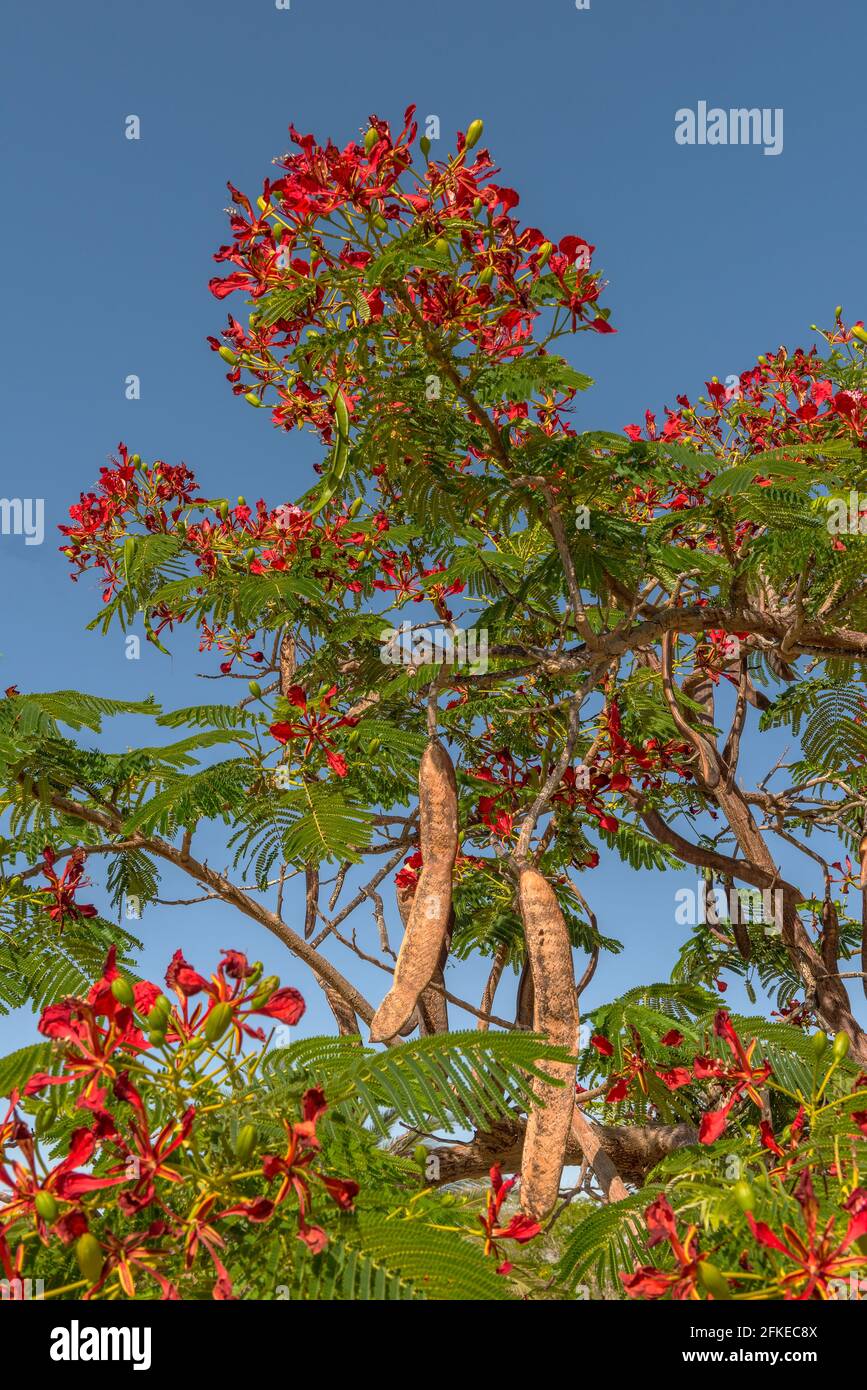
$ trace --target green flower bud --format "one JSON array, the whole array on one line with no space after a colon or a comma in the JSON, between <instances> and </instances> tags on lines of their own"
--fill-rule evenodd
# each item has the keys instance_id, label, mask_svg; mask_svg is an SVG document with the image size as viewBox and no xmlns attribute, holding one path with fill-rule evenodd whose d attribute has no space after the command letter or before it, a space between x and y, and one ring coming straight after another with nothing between
<instances>
[{"instance_id":1,"label":"green flower bud","mask_svg":"<svg viewBox=\"0 0 867 1390\"><path fill-rule=\"evenodd\" d=\"M172 1006L171 1002L165 994L161 994L157 996L152 1007L153 1011L158 1011L163 1018L168 1018L171 1012Z\"/></svg>"},{"instance_id":2,"label":"green flower bud","mask_svg":"<svg viewBox=\"0 0 867 1390\"><path fill-rule=\"evenodd\" d=\"M727 1281L718 1269L707 1260L701 1259L698 1265L697 1271L698 1279L706 1291L719 1300L726 1300L731 1299L732 1295Z\"/></svg>"},{"instance_id":3,"label":"green flower bud","mask_svg":"<svg viewBox=\"0 0 867 1390\"><path fill-rule=\"evenodd\" d=\"M251 564L256 560L256 552L255 548L251 547L245 551L245 558L248 563Z\"/></svg>"},{"instance_id":4,"label":"green flower bud","mask_svg":"<svg viewBox=\"0 0 867 1390\"><path fill-rule=\"evenodd\" d=\"M359 496L353 500L348 510L348 514L352 519L357 515L363 505L364 498Z\"/></svg>"},{"instance_id":5,"label":"green flower bud","mask_svg":"<svg viewBox=\"0 0 867 1390\"><path fill-rule=\"evenodd\" d=\"M254 997L251 1002L251 1008L255 1009L260 1007L267 1002L280 986L280 981L278 976L269 976L262 979L260 984Z\"/></svg>"},{"instance_id":6,"label":"green flower bud","mask_svg":"<svg viewBox=\"0 0 867 1390\"><path fill-rule=\"evenodd\" d=\"M205 1021L204 1034L207 1041L212 1044L216 1043L226 1032L231 1025L233 1014L232 1006L227 1002L223 1001L216 1004L209 1013Z\"/></svg>"},{"instance_id":7,"label":"green flower bud","mask_svg":"<svg viewBox=\"0 0 867 1390\"><path fill-rule=\"evenodd\" d=\"M78 1238L75 1247L75 1254L81 1272L90 1284L96 1284L102 1272L104 1261L103 1251L98 1241L90 1232L86 1232Z\"/></svg>"},{"instance_id":8,"label":"green flower bud","mask_svg":"<svg viewBox=\"0 0 867 1390\"><path fill-rule=\"evenodd\" d=\"M538 262L540 267L544 267L547 263L553 250L553 244L549 241L544 241L539 248L538 257Z\"/></svg>"},{"instance_id":9,"label":"green flower bud","mask_svg":"<svg viewBox=\"0 0 867 1390\"><path fill-rule=\"evenodd\" d=\"M218 355L226 362L231 365L234 365L237 361L237 356L228 346L223 345L218 348Z\"/></svg>"},{"instance_id":10,"label":"green flower bud","mask_svg":"<svg viewBox=\"0 0 867 1390\"><path fill-rule=\"evenodd\" d=\"M381 750L381 740L378 738L374 738L369 744L367 750L370 755L375 755Z\"/></svg>"},{"instance_id":11,"label":"green flower bud","mask_svg":"<svg viewBox=\"0 0 867 1390\"><path fill-rule=\"evenodd\" d=\"M426 135L422 135L419 142L420 148L423 155L427 160L431 149L431 140Z\"/></svg>"},{"instance_id":12,"label":"green flower bud","mask_svg":"<svg viewBox=\"0 0 867 1390\"><path fill-rule=\"evenodd\" d=\"M248 688L250 692L255 698L259 698L262 693L262 688L258 681L251 679L248 683Z\"/></svg>"},{"instance_id":13,"label":"green flower bud","mask_svg":"<svg viewBox=\"0 0 867 1390\"><path fill-rule=\"evenodd\" d=\"M39 1217L49 1224L54 1222L57 1217L59 1209L57 1201L51 1193L43 1190L36 1193L34 1200L34 1206Z\"/></svg>"},{"instance_id":14,"label":"green flower bud","mask_svg":"<svg viewBox=\"0 0 867 1390\"><path fill-rule=\"evenodd\" d=\"M492 266L486 266L480 273L478 279L478 285L489 285L492 281L494 272Z\"/></svg>"},{"instance_id":15,"label":"green flower bud","mask_svg":"<svg viewBox=\"0 0 867 1390\"><path fill-rule=\"evenodd\" d=\"M734 1184L733 1192L736 1200L741 1209L745 1212L753 1210L755 1203L755 1197L754 1192L750 1184L745 1179L741 1179Z\"/></svg>"},{"instance_id":16,"label":"green flower bud","mask_svg":"<svg viewBox=\"0 0 867 1390\"><path fill-rule=\"evenodd\" d=\"M484 205L482 198L476 197L473 203L473 216L477 218Z\"/></svg>"},{"instance_id":17,"label":"green flower bud","mask_svg":"<svg viewBox=\"0 0 867 1390\"><path fill-rule=\"evenodd\" d=\"M367 131L364 138L364 148L366 153L369 154L379 139L379 134L375 127L370 127Z\"/></svg>"},{"instance_id":18,"label":"green flower bud","mask_svg":"<svg viewBox=\"0 0 867 1390\"><path fill-rule=\"evenodd\" d=\"M217 509L220 516L224 521L228 519L229 513L229 505L228 500L223 499L219 504Z\"/></svg>"},{"instance_id":19,"label":"green flower bud","mask_svg":"<svg viewBox=\"0 0 867 1390\"><path fill-rule=\"evenodd\" d=\"M256 1128L251 1123L239 1128L234 1147L235 1155L241 1163L246 1163L253 1151L257 1136Z\"/></svg>"},{"instance_id":20,"label":"green flower bud","mask_svg":"<svg viewBox=\"0 0 867 1390\"><path fill-rule=\"evenodd\" d=\"M844 1032L839 1032L834 1039L832 1055L835 1061L840 1062L848 1055L851 1044L850 1039L848 1034ZM867 341L867 335L864 340Z\"/></svg>"},{"instance_id":21,"label":"green flower bud","mask_svg":"<svg viewBox=\"0 0 867 1390\"><path fill-rule=\"evenodd\" d=\"M867 344L867 330L861 325L857 324L852 326L851 331L852 336L856 338L861 342Z\"/></svg>"},{"instance_id":22,"label":"green flower bud","mask_svg":"<svg viewBox=\"0 0 867 1390\"><path fill-rule=\"evenodd\" d=\"M476 119L470 124L466 133L466 148L471 149L477 144L483 132L484 126L482 120Z\"/></svg>"},{"instance_id":23,"label":"green flower bud","mask_svg":"<svg viewBox=\"0 0 867 1390\"><path fill-rule=\"evenodd\" d=\"M824 1031L816 1031L811 1038L811 1047L815 1058L818 1060L822 1057L828 1046L829 1041L827 1035Z\"/></svg>"},{"instance_id":24,"label":"green flower bud","mask_svg":"<svg viewBox=\"0 0 867 1390\"><path fill-rule=\"evenodd\" d=\"M436 254L442 257L448 257L450 249L449 242L444 238L441 237L436 239L434 247Z\"/></svg>"},{"instance_id":25,"label":"green flower bud","mask_svg":"<svg viewBox=\"0 0 867 1390\"><path fill-rule=\"evenodd\" d=\"M141 456L137 453L130 456L129 462L135 467L140 467L142 463Z\"/></svg>"},{"instance_id":26,"label":"green flower bud","mask_svg":"<svg viewBox=\"0 0 867 1390\"><path fill-rule=\"evenodd\" d=\"M247 977L245 983L248 988L251 988L257 981L261 979L264 967L262 961L255 961L252 966L250 973Z\"/></svg>"},{"instance_id":27,"label":"green flower bud","mask_svg":"<svg viewBox=\"0 0 867 1390\"><path fill-rule=\"evenodd\" d=\"M428 1151L424 1144L418 1144L413 1151L413 1156L416 1163L423 1170L426 1166Z\"/></svg>"},{"instance_id":28,"label":"green flower bud","mask_svg":"<svg viewBox=\"0 0 867 1390\"><path fill-rule=\"evenodd\" d=\"M842 305L837 305L835 308L835 319L838 320L842 317Z\"/></svg>"},{"instance_id":29,"label":"green flower bud","mask_svg":"<svg viewBox=\"0 0 867 1390\"><path fill-rule=\"evenodd\" d=\"M133 987L127 978L119 976L111 982L111 992L115 999L122 1005L129 1007L133 1007L135 1003L135 997Z\"/></svg>"},{"instance_id":30,"label":"green flower bud","mask_svg":"<svg viewBox=\"0 0 867 1390\"><path fill-rule=\"evenodd\" d=\"M148 1033L147 1037L148 1041L151 1045L156 1047L161 1046L166 1042L166 1032L154 1026Z\"/></svg>"},{"instance_id":31,"label":"green flower bud","mask_svg":"<svg viewBox=\"0 0 867 1390\"><path fill-rule=\"evenodd\" d=\"M244 399L251 405L255 407L259 407L263 404L256 393L252 390L244 394Z\"/></svg>"},{"instance_id":32,"label":"green flower bud","mask_svg":"<svg viewBox=\"0 0 867 1390\"><path fill-rule=\"evenodd\" d=\"M242 495L238 495L237 502L238 506L246 506L246 498Z\"/></svg>"}]
</instances>

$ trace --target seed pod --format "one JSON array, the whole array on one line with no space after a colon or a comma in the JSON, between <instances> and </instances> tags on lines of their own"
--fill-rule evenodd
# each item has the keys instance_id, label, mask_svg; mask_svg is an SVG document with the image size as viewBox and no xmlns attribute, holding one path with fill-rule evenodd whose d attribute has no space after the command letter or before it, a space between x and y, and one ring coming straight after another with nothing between
<instances>
[{"instance_id":1,"label":"seed pod","mask_svg":"<svg viewBox=\"0 0 867 1390\"><path fill-rule=\"evenodd\" d=\"M740 1208L745 1212L753 1210L755 1203L755 1196L751 1185L744 1179L740 1179L734 1184L733 1193Z\"/></svg>"},{"instance_id":2,"label":"seed pod","mask_svg":"<svg viewBox=\"0 0 867 1390\"><path fill-rule=\"evenodd\" d=\"M451 914L452 876L458 844L457 795L454 769L446 748L436 739L431 739L424 750L419 769L419 842L423 863L396 964L392 987L381 1004L371 1024L370 1037L373 1042L382 1042L398 1034L412 1015L420 994L430 982L439 964Z\"/></svg>"},{"instance_id":3,"label":"seed pod","mask_svg":"<svg viewBox=\"0 0 867 1390\"><path fill-rule=\"evenodd\" d=\"M86 1232L78 1238L75 1247L75 1254L81 1272L91 1285L95 1284L101 1275L104 1262L103 1250L96 1238L89 1232Z\"/></svg>"},{"instance_id":4,"label":"seed pod","mask_svg":"<svg viewBox=\"0 0 867 1390\"><path fill-rule=\"evenodd\" d=\"M48 1223L53 1223L57 1216L59 1209L57 1201L51 1193L43 1190L36 1193L34 1200L34 1206L38 1216Z\"/></svg>"},{"instance_id":5,"label":"seed pod","mask_svg":"<svg viewBox=\"0 0 867 1390\"><path fill-rule=\"evenodd\" d=\"M135 997L133 987L127 978L118 975L111 983L111 992L114 998L122 1005L129 1007L133 1007L135 1003Z\"/></svg>"},{"instance_id":6,"label":"seed pod","mask_svg":"<svg viewBox=\"0 0 867 1390\"><path fill-rule=\"evenodd\" d=\"M231 1024L233 1013L232 1006L228 1002L222 1001L214 1006L208 1015L205 1023L204 1032L206 1040L212 1044L216 1042L224 1035Z\"/></svg>"},{"instance_id":7,"label":"seed pod","mask_svg":"<svg viewBox=\"0 0 867 1390\"><path fill-rule=\"evenodd\" d=\"M701 1259L698 1265L697 1272L698 1280L707 1292L711 1294L715 1300L730 1300L732 1296L728 1283L719 1270L706 1259Z\"/></svg>"},{"instance_id":8,"label":"seed pod","mask_svg":"<svg viewBox=\"0 0 867 1390\"><path fill-rule=\"evenodd\" d=\"M481 137L484 127L482 119L475 119L469 126L466 135L465 145L468 150L473 148Z\"/></svg>"},{"instance_id":9,"label":"seed pod","mask_svg":"<svg viewBox=\"0 0 867 1390\"><path fill-rule=\"evenodd\" d=\"M243 1164L249 1159L253 1151L257 1136L255 1126L248 1124L239 1128L234 1147L235 1155Z\"/></svg>"},{"instance_id":10,"label":"seed pod","mask_svg":"<svg viewBox=\"0 0 867 1390\"><path fill-rule=\"evenodd\" d=\"M833 1057L835 1061L841 1061L848 1055L851 1045L849 1035L844 1032L840 1032L835 1036L832 1052Z\"/></svg>"},{"instance_id":11,"label":"seed pod","mask_svg":"<svg viewBox=\"0 0 867 1390\"><path fill-rule=\"evenodd\" d=\"M534 1029L555 1045L575 1051L579 1024L571 946L568 930L552 887L539 871L526 867L520 874L518 896L532 974L534 994ZM521 1166L521 1206L525 1213L540 1221L548 1214L556 1202L574 1110L576 1062L544 1062L541 1067L551 1081L534 1081L534 1092L538 1102L528 1116Z\"/></svg>"}]
</instances>

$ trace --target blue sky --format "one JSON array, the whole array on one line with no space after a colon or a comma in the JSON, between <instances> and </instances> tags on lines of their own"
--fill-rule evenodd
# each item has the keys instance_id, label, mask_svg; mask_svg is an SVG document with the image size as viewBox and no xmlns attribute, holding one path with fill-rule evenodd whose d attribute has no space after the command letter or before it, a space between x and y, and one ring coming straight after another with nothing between
<instances>
[{"instance_id":1,"label":"blue sky","mask_svg":"<svg viewBox=\"0 0 867 1390\"><path fill-rule=\"evenodd\" d=\"M0 683L40 690L70 686L137 699L152 690L167 706L205 698L194 664L177 640L172 659L146 647L139 662L125 660L122 638L82 632L100 602L93 586L70 583L52 531L120 438L145 457L188 462L208 493L288 500L307 487L316 448L308 438L283 436L231 394L204 337L223 326L226 311L207 292L212 253L225 238L226 179L254 194L287 144L287 123L345 143L375 111L396 121L410 101L440 118L444 139L479 115L505 183L520 191L523 217L555 238L575 231L596 244L617 336L581 335L571 356L598 384L581 400L578 427L619 428L685 391L694 396L709 376L739 372L767 348L810 344L810 323L829 323L838 302L853 320L867 311L864 256L867 192L862 174L864 0L717 0L596 0L579 12L572 0L478 0L408 6L405 0L295 0L283 11L270 0L68 4L44 0L7 8L4 64L3 495L45 497L47 537L42 547L0 536L0 583L5 602L0 641ZM602 927L627 941L626 953L600 973L590 1003L644 979L666 977L674 957L673 884L661 876L626 874L616 867L600 870L591 885ZM142 967L155 973L178 942L203 969L221 946L245 946L288 981L310 983L281 948L211 905L154 913L141 924L147 944ZM783 108L785 146L776 158L757 147L678 145L674 112L701 102L720 107ZM31 1021L0 1019L3 1051L32 1032ZM314 990L308 988L311 1032L328 1025ZM141 379L141 400L126 401L123 382L133 372ZM124 119L134 113L141 121L140 141L124 138ZM381 985L362 970L358 981L375 996ZM129 723L115 741L136 738Z\"/></svg>"}]
</instances>

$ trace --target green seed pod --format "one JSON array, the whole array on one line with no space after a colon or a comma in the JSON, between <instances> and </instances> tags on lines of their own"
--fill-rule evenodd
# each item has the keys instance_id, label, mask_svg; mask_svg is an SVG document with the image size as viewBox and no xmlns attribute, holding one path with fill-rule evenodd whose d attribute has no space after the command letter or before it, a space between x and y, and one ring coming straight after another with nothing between
<instances>
[{"instance_id":1,"label":"green seed pod","mask_svg":"<svg viewBox=\"0 0 867 1390\"><path fill-rule=\"evenodd\" d=\"M258 681L251 679L248 683L248 688L250 692L255 698L259 698L262 693L262 688Z\"/></svg>"},{"instance_id":2,"label":"green seed pod","mask_svg":"<svg viewBox=\"0 0 867 1390\"><path fill-rule=\"evenodd\" d=\"M755 1203L755 1197L754 1192L750 1184L745 1179L741 1179L734 1184L733 1192L736 1200L741 1209L745 1212L753 1210Z\"/></svg>"},{"instance_id":3,"label":"green seed pod","mask_svg":"<svg viewBox=\"0 0 867 1390\"><path fill-rule=\"evenodd\" d=\"M234 365L237 361L237 355L227 346L223 345L218 348L218 355L226 362L231 365Z\"/></svg>"},{"instance_id":4,"label":"green seed pod","mask_svg":"<svg viewBox=\"0 0 867 1390\"><path fill-rule=\"evenodd\" d=\"M697 1271L698 1279L706 1291L719 1300L730 1300L732 1296L728 1283L719 1270L707 1260L703 1259L698 1264Z\"/></svg>"},{"instance_id":5,"label":"green seed pod","mask_svg":"<svg viewBox=\"0 0 867 1390\"><path fill-rule=\"evenodd\" d=\"M478 280L478 285L487 285L491 283L494 274L493 267L488 266L483 269L479 275Z\"/></svg>"},{"instance_id":6,"label":"green seed pod","mask_svg":"<svg viewBox=\"0 0 867 1390\"><path fill-rule=\"evenodd\" d=\"M251 405L257 407L261 406L262 404L257 394L252 390L244 394L244 399Z\"/></svg>"},{"instance_id":7,"label":"green seed pod","mask_svg":"<svg viewBox=\"0 0 867 1390\"><path fill-rule=\"evenodd\" d=\"M374 127L370 127L367 131L364 138L364 150L369 155L379 138L379 133Z\"/></svg>"},{"instance_id":8,"label":"green seed pod","mask_svg":"<svg viewBox=\"0 0 867 1390\"><path fill-rule=\"evenodd\" d=\"M431 149L431 141L426 135L422 135L419 142L420 148L423 155L427 160Z\"/></svg>"},{"instance_id":9,"label":"green seed pod","mask_svg":"<svg viewBox=\"0 0 867 1390\"><path fill-rule=\"evenodd\" d=\"M39 1217L49 1224L54 1222L57 1217L59 1209L57 1201L51 1193L43 1190L36 1193L34 1200L34 1206Z\"/></svg>"},{"instance_id":10,"label":"green seed pod","mask_svg":"<svg viewBox=\"0 0 867 1390\"><path fill-rule=\"evenodd\" d=\"M467 149L472 149L478 142L482 135L484 127L482 120L477 119L472 121L467 130L465 143Z\"/></svg>"},{"instance_id":11,"label":"green seed pod","mask_svg":"<svg viewBox=\"0 0 867 1390\"><path fill-rule=\"evenodd\" d=\"M553 243L546 241L540 245L538 260L540 267L544 267L547 263L553 250Z\"/></svg>"},{"instance_id":12,"label":"green seed pod","mask_svg":"<svg viewBox=\"0 0 867 1390\"><path fill-rule=\"evenodd\" d=\"M102 1272L104 1261L103 1251L99 1243L91 1233L86 1232L78 1238L75 1247L75 1254L81 1272L90 1284L96 1284Z\"/></svg>"},{"instance_id":13,"label":"green seed pod","mask_svg":"<svg viewBox=\"0 0 867 1390\"><path fill-rule=\"evenodd\" d=\"M134 989L129 980L123 976L119 976L111 982L111 992L115 999L121 1004L128 1007L133 1007L135 1003Z\"/></svg>"},{"instance_id":14,"label":"green seed pod","mask_svg":"<svg viewBox=\"0 0 867 1390\"><path fill-rule=\"evenodd\" d=\"M224 1035L231 1024L233 1015L232 1005L224 1001L218 1003L212 1008L205 1021L204 1034L207 1041L212 1044L216 1042Z\"/></svg>"},{"instance_id":15,"label":"green seed pod","mask_svg":"<svg viewBox=\"0 0 867 1390\"><path fill-rule=\"evenodd\" d=\"M827 1035L824 1031L816 1031L811 1038L811 1046L814 1056L817 1061L823 1056L828 1046L829 1041Z\"/></svg>"},{"instance_id":16,"label":"green seed pod","mask_svg":"<svg viewBox=\"0 0 867 1390\"><path fill-rule=\"evenodd\" d=\"M851 1044L850 1039L848 1034L844 1032L839 1032L834 1039L832 1055L835 1061L840 1062L848 1055ZM867 341L867 336L864 340Z\"/></svg>"},{"instance_id":17,"label":"green seed pod","mask_svg":"<svg viewBox=\"0 0 867 1390\"><path fill-rule=\"evenodd\" d=\"M253 1151L257 1136L256 1128L251 1123L239 1128L234 1147L235 1155L241 1163L246 1163Z\"/></svg>"}]
</instances>

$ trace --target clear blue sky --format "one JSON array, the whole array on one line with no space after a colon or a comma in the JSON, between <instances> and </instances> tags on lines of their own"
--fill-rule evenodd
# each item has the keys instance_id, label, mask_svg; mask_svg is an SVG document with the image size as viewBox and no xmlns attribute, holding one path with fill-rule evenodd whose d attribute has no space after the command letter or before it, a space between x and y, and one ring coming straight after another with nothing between
<instances>
[{"instance_id":1,"label":"clear blue sky","mask_svg":"<svg viewBox=\"0 0 867 1390\"><path fill-rule=\"evenodd\" d=\"M618 428L685 391L694 396L709 376L741 371L764 349L809 344L811 322L829 322L839 301L852 319L865 316L864 54L867 18L863 0L596 0L583 12L570 0L444 0L422 5L399 0L292 0L288 11L267 0L151 0L146 4L42 1L8 6L4 15L3 132L3 495L45 497L47 539L41 548L0 536L2 611L0 682L37 690L72 686L133 698L152 691L168 706L208 697L179 641L171 660L146 647L139 662L125 661L120 633L105 640L82 629L99 604L95 588L70 583L52 531L120 438L144 456L187 461L211 495L242 492L278 504L305 488L315 448L303 437L286 438L230 394L204 336L221 328L226 311L208 294L212 252L225 238L226 179L254 194L286 146L288 122L344 144L374 111L397 120L410 100L441 120L444 139L479 115L505 183L520 191L522 216L554 237L577 231L597 245L618 336L582 335L573 360L599 383L583 400L579 426ZM634 877L613 866L593 877L594 901L604 930L625 937L629 950L601 974L592 1003L631 983L667 975L674 955L673 883L659 876ZM144 920L145 970L157 971L178 942L203 969L221 946L244 946L311 996L306 1030L327 1025L305 973L262 934L230 925L228 912L198 906L185 915L165 909ZM683 147L674 142L675 111L704 101L711 106L784 109L784 149L776 158L755 147ZM33 1023L0 1019L0 1049L30 1034ZM141 377L141 401L124 400L124 378ZM141 140L124 139L125 117L140 117Z\"/></svg>"}]
</instances>

